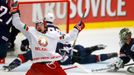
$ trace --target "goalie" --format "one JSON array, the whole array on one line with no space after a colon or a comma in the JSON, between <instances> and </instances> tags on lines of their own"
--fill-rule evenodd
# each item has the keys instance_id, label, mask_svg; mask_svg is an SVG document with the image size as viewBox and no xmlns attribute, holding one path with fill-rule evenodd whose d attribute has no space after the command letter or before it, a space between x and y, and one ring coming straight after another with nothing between
<instances>
[{"instance_id":1,"label":"goalie","mask_svg":"<svg viewBox=\"0 0 134 75\"><path fill-rule=\"evenodd\" d=\"M127 28L122 28L124 29L121 29L119 34L120 36L121 47L120 52L120 57L123 62L121 66L121 67L125 66L123 65L126 64L131 60L133 60L134 62L134 38L130 37L132 36L132 32ZM129 72L134 73L134 67L129 67L128 70Z\"/></svg>"},{"instance_id":2,"label":"goalie","mask_svg":"<svg viewBox=\"0 0 134 75\"><path fill-rule=\"evenodd\" d=\"M125 64L129 63L130 60L133 60L134 62L134 38L130 37L132 36L132 32L127 28L122 28L124 29L121 29L119 33L120 39L120 46L121 44L120 52L120 56L115 59L114 62L114 63L109 61L109 63L112 63L110 64L111 66L110 65L111 69L110 71L116 71L120 69L120 68L124 68ZM127 71L131 73L134 73L134 67L133 66L129 66L131 67L128 67Z\"/></svg>"}]
</instances>

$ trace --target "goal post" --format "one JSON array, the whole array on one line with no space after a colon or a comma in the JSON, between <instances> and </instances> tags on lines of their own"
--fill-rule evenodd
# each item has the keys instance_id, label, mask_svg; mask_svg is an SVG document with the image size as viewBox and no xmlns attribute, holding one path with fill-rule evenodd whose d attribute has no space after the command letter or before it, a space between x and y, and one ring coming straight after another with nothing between
<instances>
[{"instance_id":1,"label":"goal post","mask_svg":"<svg viewBox=\"0 0 134 75\"><path fill-rule=\"evenodd\" d=\"M55 20L54 19L54 24L55 24L62 30L60 31L69 32L69 19L70 5L70 1L68 0L19 0L19 5L21 16L22 21L28 25L30 26L34 26L34 22L35 22L40 19L43 19L45 16L46 15L49 13L50 13L54 14Z\"/></svg>"}]
</instances>

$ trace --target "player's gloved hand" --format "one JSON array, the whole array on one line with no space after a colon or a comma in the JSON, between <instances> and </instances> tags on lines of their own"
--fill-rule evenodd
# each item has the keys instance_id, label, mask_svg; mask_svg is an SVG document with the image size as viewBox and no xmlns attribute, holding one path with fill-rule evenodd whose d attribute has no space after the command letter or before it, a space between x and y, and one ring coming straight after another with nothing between
<instances>
[{"instance_id":1,"label":"player's gloved hand","mask_svg":"<svg viewBox=\"0 0 134 75\"><path fill-rule=\"evenodd\" d=\"M74 28L78 29L79 32L85 28L85 25L83 21L80 21L76 26L75 24Z\"/></svg>"},{"instance_id":2,"label":"player's gloved hand","mask_svg":"<svg viewBox=\"0 0 134 75\"><path fill-rule=\"evenodd\" d=\"M16 2L15 2L11 5L10 12L12 14L17 13L15 12L19 12L19 5L17 0Z\"/></svg>"},{"instance_id":3,"label":"player's gloved hand","mask_svg":"<svg viewBox=\"0 0 134 75\"><path fill-rule=\"evenodd\" d=\"M25 40L22 40L20 49L22 50L20 51L25 51L29 50L29 43L27 39L23 39Z\"/></svg>"},{"instance_id":4,"label":"player's gloved hand","mask_svg":"<svg viewBox=\"0 0 134 75\"><path fill-rule=\"evenodd\" d=\"M68 54L72 51L72 48L66 47L62 47L64 48L59 50L62 52Z\"/></svg>"}]
</instances>

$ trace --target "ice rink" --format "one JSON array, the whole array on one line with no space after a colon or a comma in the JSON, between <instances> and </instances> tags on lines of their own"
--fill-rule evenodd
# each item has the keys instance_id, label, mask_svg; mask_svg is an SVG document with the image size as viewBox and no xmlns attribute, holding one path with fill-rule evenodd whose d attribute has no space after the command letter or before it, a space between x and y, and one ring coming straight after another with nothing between
<instances>
[{"instance_id":1,"label":"ice rink","mask_svg":"<svg viewBox=\"0 0 134 75\"><path fill-rule=\"evenodd\" d=\"M114 52L118 52L120 48L119 41L119 36L118 34L121 28L111 28L109 29L96 29L88 30L84 30L81 32L80 33L77 40L76 44L80 44L86 47L93 46L99 44L103 44L107 45L106 49L94 52L94 54L107 53ZM67 70L66 69L67 75L134 75L132 74L127 72L126 69L127 68L122 69L117 72L90 72L88 73L78 68L73 69ZM25 75L26 71L30 68L31 63L30 61L22 65L14 70L10 72L6 72L0 71L0 75ZM18 47L20 44L21 39L25 38L21 35L23 34L19 34L19 36L17 36L16 44L17 48L16 46L17 51L16 49L15 53L22 53L19 51L19 47ZM9 55L6 59L6 63L8 63L12 61L15 57L9 57ZM131 30L133 34L132 33L132 37L134 37L134 28L130 28L130 30ZM86 67L85 66L84 64L83 66L86 68L87 67L87 68L91 67L89 63ZM0 65L0 69L1 67L3 65Z\"/></svg>"}]
</instances>

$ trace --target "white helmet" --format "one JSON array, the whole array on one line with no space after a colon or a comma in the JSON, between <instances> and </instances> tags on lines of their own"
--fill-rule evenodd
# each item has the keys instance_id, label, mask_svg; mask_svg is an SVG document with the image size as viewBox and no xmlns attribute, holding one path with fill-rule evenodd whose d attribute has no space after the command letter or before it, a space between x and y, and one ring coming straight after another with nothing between
<instances>
[{"instance_id":1,"label":"white helmet","mask_svg":"<svg viewBox=\"0 0 134 75\"><path fill-rule=\"evenodd\" d=\"M54 22L55 19L54 14L50 13L49 13L45 16L44 20L50 22Z\"/></svg>"},{"instance_id":2,"label":"white helmet","mask_svg":"<svg viewBox=\"0 0 134 75\"><path fill-rule=\"evenodd\" d=\"M33 23L43 23L43 20L42 19L38 19Z\"/></svg>"}]
</instances>

